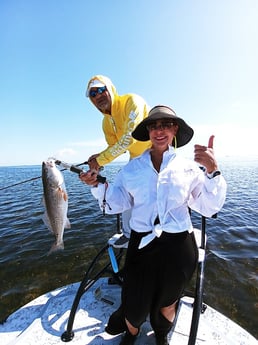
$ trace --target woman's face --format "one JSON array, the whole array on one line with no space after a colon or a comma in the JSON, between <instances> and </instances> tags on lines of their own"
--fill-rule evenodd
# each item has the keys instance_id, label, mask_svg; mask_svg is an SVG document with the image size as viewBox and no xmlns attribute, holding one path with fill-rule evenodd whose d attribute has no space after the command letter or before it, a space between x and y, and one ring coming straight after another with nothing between
<instances>
[{"instance_id":1,"label":"woman's face","mask_svg":"<svg viewBox=\"0 0 258 345\"><path fill-rule=\"evenodd\" d=\"M149 134L150 139L152 143L153 149L157 149L162 151L167 150L168 146L172 144L173 139L177 132L178 128L178 126L175 121L170 120L166 119L162 119L149 124L147 127Z\"/></svg>"}]
</instances>

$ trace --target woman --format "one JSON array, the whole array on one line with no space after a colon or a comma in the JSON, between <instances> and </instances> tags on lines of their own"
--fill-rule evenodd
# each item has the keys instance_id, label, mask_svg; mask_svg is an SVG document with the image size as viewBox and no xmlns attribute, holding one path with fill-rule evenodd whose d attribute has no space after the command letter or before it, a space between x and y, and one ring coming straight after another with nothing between
<instances>
[{"instance_id":1,"label":"woman","mask_svg":"<svg viewBox=\"0 0 258 345\"><path fill-rule=\"evenodd\" d=\"M180 147L188 143L193 135L193 131L182 118L178 117L172 109L166 106L160 105L151 109L148 116L137 126L131 135L136 139L142 141L151 140L152 146L141 155L131 161L119 172L113 185L98 185L95 174L88 172L81 175L81 180L98 188L92 188L92 194L98 199L101 208L106 207L106 213L120 213L127 209L132 208L132 215L130 223L132 230L126 257L121 307L110 318L106 331L112 334L126 332L119 345L129 345L134 344L141 325L149 314L151 324L155 334L157 345L168 345L167 335L171 328L175 315L177 302L195 270L198 259L198 253L192 232L193 228L189 212L189 207L205 216L210 217L219 211L224 204L226 192L226 183L220 172L213 151L213 137L210 138L208 147L195 144L195 161L206 168L204 173L194 161L181 158L176 154L176 147Z\"/></svg>"}]
</instances>

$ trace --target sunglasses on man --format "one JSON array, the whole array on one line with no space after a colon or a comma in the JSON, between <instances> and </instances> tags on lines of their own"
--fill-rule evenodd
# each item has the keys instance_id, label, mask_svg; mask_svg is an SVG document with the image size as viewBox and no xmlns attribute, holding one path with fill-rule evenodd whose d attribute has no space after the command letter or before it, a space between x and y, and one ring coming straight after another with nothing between
<instances>
[{"instance_id":1,"label":"sunglasses on man","mask_svg":"<svg viewBox=\"0 0 258 345\"><path fill-rule=\"evenodd\" d=\"M94 89L90 89L89 94L89 96L93 98L96 97L97 94L101 94L105 92L107 90L106 86L101 86L103 87L97 87L99 88L92 90Z\"/></svg>"}]
</instances>

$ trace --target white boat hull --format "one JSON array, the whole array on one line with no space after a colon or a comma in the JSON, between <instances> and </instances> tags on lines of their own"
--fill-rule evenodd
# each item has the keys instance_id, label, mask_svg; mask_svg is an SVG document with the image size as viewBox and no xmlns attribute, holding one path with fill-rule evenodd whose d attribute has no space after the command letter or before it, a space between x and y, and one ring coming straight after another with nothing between
<instances>
[{"instance_id":1,"label":"white boat hull","mask_svg":"<svg viewBox=\"0 0 258 345\"><path fill-rule=\"evenodd\" d=\"M2 345L13 345L17 344L36 345L44 345L65 344L61 339L61 335L66 331L67 322L69 317L70 309L79 286L78 282L53 291L39 297L24 306L9 316L6 322L0 325L0 337ZM114 336L108 335L105 331L105 326L111 313L120 305L120 287L116 285L109 285L107 278L101 278L82 296L78 307L73 326L74 335L73 339L69 342L72 345L84 345L88 344L95 345L118 345L122 335ZM200 317L199 325L196 344L201 345L206 344L210 345L214 344L219 345L257 345L258 341L241 327L220 313L208 306L205 312ZM175 328L170 335L170 344L183 345L187 345L192 315L192 305L193 299L185 296L181 301L178 317ZM137 339L135 345L155 345L155 339L148 320L142 327L140 335Z\"/></svg>"}]
</instances>

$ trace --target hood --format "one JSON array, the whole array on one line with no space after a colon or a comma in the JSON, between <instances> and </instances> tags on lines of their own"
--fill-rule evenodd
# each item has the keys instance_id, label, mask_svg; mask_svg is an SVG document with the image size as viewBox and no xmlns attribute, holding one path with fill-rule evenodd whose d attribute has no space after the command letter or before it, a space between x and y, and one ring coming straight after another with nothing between
<instances>
[{"instance_id":1,"label":"hood","mask_svg":"<svg viewBox=\"0 0 258 345\"><path fill-rule=\"evenodd\" d=\"M93 80L98 80L106 86L109 93L111 97L112 101L112 104L114 99L117 94L116 88L115 87L111 80L107 77L102 75L95 75L88 81L86 91L86 97L88 97L88 88L90 84Z\"/></svg>"}]
</instances>

